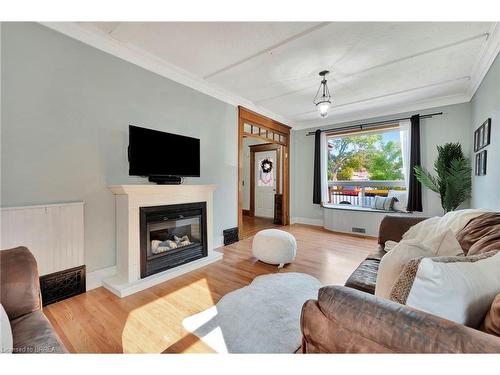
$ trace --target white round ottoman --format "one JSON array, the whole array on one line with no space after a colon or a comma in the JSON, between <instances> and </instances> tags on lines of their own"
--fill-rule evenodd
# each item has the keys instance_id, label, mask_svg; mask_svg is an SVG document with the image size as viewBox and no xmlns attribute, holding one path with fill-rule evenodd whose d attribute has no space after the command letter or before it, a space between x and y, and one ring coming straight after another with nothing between
<instances>
[{"instance_id":1,"label":"white round ottoman","mask_svg":"<svg viewBox=\"0 0 500 375\"><path fill-rule=\"evenodd\" d=\"M259 232L253 238L252 250L254 257L265 263L279 265L279 268L283 267L285 263L291 263L295 257L297 247L295 237L289 233L278 229L267 229Z\"/></svg>"}]
</instances>

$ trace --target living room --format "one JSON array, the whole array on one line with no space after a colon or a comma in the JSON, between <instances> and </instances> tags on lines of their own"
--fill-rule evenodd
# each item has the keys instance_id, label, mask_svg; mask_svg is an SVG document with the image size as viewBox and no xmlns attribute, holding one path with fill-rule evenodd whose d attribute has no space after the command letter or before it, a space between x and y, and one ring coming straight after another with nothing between
<instances>
[{"instance_id":1,"label":"living room","mask_svg":"<svg viewBox=\"0 0 500 375\"><path fill-rule=\"evenodd\" d=\"M314 353L388 353L392 354L487 353L500 354L500 160L500 56L500 23L491 20L494 9L484 15L407 19L404 15L356 20L290 16L241 20L229 11L222 21L218 16L181 16L176 20L159 19L154 16L114 17L93 13L93 17L51 16L1 18L1 285L2 353L128 354L137 353L164 354L199 353L290 354L273 363Z\"/></svg>"}]
</instances>

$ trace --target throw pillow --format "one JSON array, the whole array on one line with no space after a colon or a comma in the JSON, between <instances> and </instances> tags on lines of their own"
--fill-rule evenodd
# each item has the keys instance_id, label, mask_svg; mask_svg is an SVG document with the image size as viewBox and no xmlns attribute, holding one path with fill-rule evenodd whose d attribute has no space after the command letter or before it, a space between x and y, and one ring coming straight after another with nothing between
<instances>
[{"instance_id":1,"label":"throw pillow","mask_svg":"<svg viewBox=\"0 0 500 375\"><path fill-rule=\"evenodd\" d=\"M389 189L387 197L390 198L395 198L395 201L393 205L393 209L396 211L403 212L407 212L407 204L408 196L406 191L390 190Z\"/></svg>"},{"instance_id":2,"label":"throw pillow","mask_svg":"<svg viewBox=\"0 0 500 375\"><path fill-rule=\"evenodd\" d=\"M460 245L451 231L447 231L443 233L423 242L419 240L402 240L382 258L378 270L375 291L375 295L384 298L389 298L393 286L406 264L413 259L423 257L446 256L452 256L463 255Z\"/></svg>"},{"instance_id":3,"label":"throw pillow","mask_svg":"<svg viewBox=\"0 0 500 375\"><path fill-rule=\"evenodd\" d=\"M478 328L491 305L494 298L500 291L500 252L494 251L474 256L423 258L411 260L404 268L392 289L390 299L422 311L475 328Z\"/></svg>"},{"instance_id":4,"label":"throw pillow","mask_svg":"<svg viewBox=\"0 0 500 375\"><path fill-rule=\"evenodd\" d=\"M4 307L0 303L0 353L12 353L13 349L13 340L11 327L10 322Z\"/></svg>"},{"instance_id":5,"label":"throw pillow","mask_svg":"<svg viewBox=\"0 0 500 375\"><path fill-rule=\"evenodd\" d=\"M500 337L500 293L495 298L491 306L490 310L489 310L481 327L481 330L487 333L495 335Z\"/></svg>"},{"instance_id":6,"label":"throw pillow","mask_svg":"<svg viewBox=\"0 0 500 375\"><path fill-rule=\"evenodd\" d=\"M390 197L375 196L372 204L372 208L380 210L391 211L393 210L393 206L395 199L394 197Z\"/></svg>"}]
</instances>

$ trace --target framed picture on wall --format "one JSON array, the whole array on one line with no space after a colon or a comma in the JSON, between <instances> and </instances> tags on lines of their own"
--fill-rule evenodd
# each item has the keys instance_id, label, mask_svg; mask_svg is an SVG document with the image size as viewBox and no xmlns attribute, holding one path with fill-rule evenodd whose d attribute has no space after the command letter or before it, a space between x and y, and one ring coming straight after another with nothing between
<instances>
[{"instance_id":1,"label":"framed picture on wall","mask_svg":"<svg viewBox=\"0 0 500 375\"><path fill-rule=\"evenodd\" d=\"M484 142L485 140L484 146L486 146L490 144L490 138L491 124L491 120L490 118L483 124L484 128Z\"/></svg>"},{"instance_id":2,"label":"framed picture on wall","mask_svg":"<svg viewBox=\"0 0 500 375\"><path fill-rule=\"evenodd\" d=\"M481 176L486 175L487 171L487 149L476 154L475 159L475 175L477 176Z\"/></svg>"},{"instance_id":3,"label":"framed picture on wall","mask_svg":"<svg viewBox=\"0 0 500 375\"><path fill-rule=\"evenodd\" d=\"M491 134L491 118L488 118L474 133L474 151L476 152L480 150L490 144Z\"/></svg>"}]
</instances>

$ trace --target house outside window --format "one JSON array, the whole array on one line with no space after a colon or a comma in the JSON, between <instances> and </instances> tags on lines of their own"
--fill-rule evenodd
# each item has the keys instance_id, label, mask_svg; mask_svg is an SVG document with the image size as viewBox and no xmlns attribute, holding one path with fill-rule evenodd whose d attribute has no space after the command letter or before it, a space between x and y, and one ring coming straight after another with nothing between
<instances>
[{"instance_id":1,"label":"house outside window","mask_svg":"<svg viewBox=\"0 0 500 375\"><path fill-rule=\"evenodd\" d=\"M406 184L407 167L409 163L408 142L408 128L399 124L393 124L377 130L348 132L326 135L327 151L328 204L368 208L374 207L374 201L376 196L386 197L391 196L398 197L394 200L400 203L396 209L402 211L406 210Z\"/></svg>"}]
</instances>

